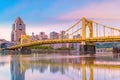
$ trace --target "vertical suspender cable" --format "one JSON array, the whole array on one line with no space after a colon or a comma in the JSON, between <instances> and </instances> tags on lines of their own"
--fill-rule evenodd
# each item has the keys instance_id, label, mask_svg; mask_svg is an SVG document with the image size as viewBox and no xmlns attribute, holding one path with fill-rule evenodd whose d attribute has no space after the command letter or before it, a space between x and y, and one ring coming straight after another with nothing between
<instances>
[{"instance_id":1,"label":"vertical suspender cable","mask_svg":"<svg viewBox=\"0 0 120 80\"><path fill-rule=\"evenodd\" d=\"M105 36L105 26L103 26L104 30L103 29L104 33L104 38Z\"/></svg>"},{"instance_id":2,"label":"vertical suspender cable","mask_svg":"<svg viewBox=\"0 0 120 80\"><path fill-rule=\"evenodd\" d=\"M98 37L98 23L96 23L96 37Z\"/></svg>"}]
</instances>

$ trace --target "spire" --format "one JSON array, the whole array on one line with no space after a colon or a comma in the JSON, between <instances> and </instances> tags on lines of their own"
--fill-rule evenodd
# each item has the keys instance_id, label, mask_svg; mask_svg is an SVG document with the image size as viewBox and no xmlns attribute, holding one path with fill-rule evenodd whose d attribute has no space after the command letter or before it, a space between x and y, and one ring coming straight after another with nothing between
<instances>
[{"instance_id":1,"label":"spire","mask_svg":"<svg viewBox=\"0 0 120 80\"><path fill-rule=\"evenodd\" d=\"M15 22L13 23L20 24L24 24L24 23L20 16L15 20Z\"/></svg>"}]
</instances>

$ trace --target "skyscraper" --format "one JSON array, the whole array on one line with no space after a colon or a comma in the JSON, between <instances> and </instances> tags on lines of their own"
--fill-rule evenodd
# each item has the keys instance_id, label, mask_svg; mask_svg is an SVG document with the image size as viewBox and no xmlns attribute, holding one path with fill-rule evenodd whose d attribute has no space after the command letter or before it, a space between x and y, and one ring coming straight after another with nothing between
<instances>
[{"instance_id":1,"label":"skyscraper","mask_svg":"<svg viewBox=\"0 0 120 80\"><path fill-rule=\"evenodd\" d=\"M20 40L21 35L26 35L26 26L23 21L20 17L18 17L13 24L12 28L11 37L11 41L14 42L19 42Z\"/></svg>"}]
</instances>

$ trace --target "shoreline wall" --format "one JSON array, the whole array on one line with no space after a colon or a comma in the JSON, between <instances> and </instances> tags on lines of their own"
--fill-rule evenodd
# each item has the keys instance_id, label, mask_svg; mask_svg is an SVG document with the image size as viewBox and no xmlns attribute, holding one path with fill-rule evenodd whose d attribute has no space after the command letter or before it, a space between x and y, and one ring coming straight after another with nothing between
<instances>
[{"instance_id":1,"label":"shoreline wall","mask_svg":"<svg viewBox=\"0 0 120 80\"><path fill-rule=\"evenodd\" d=\"M76 51L74 50L53 50L43 49L45 50L41 49L32 49L31 52L34 53L74 53Z\"/></svg>"}]
</instances>

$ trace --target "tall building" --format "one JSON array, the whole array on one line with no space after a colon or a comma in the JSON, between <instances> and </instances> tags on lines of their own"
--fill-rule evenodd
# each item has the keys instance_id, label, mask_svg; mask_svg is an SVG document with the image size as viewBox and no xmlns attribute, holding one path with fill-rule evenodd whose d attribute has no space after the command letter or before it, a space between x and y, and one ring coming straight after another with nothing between
<instances>
[{"instance_id":1,"label":"tall building","mask_svg":"<svg viewBox=\"0 0 120 80\"><path fill-rule=\"evenodd\" d=\"M48 35L46 34L44 33L46 32L40 32L38 36L39 40L47 40L48 39Z\"/></svg>"},{"instance_id":2,"label":"tall building","mask_svg":"<svg viewBox=\"0 0 120 80\"><path fill-rule=\"evenodd\" d=\"M74 34L73 39L80 38L81 38L81 35L79 34L76 35L75 36Z\"/></svg>"},{"instance_id":3,"label":"tall building","mask_svg":"<svg viewBox=\"0 0 120 80\"><path fill-rule=\"evenodd\" d=\"M35 39L35 37L34 32L32 32L31 39L33 42Z\"/></svg>"},{"instance_id":4,"label":"tall building","mask_svg":"<svg viewBox=\"0 0 120 80\"><path fill-rule=\"evenodd\" d=\"M77 50L81 49L80 48L80 43L72 43L72 47L76 49ZM75 36L74 34L73 39L76 39L79 38L77 39L81 38L81 35L79 34L76 35Z\"/></svg>"},{"instance_id":5,"label":"tall building","mask_svg":"<svg viewBox=\"0 0 120 80\"><path fill-rule=\"evenodd\" d=\"M21 35L26 35L26 26L23 21L20 17L18 17L13 24L12 28L11 37L11 41L14 42L19 42L20 40Z\"/></svg>"},{"instance_id":6,"label":"tall building","mask_svg":"<svg viewBox=\"0 0 120 80\"><path fill-rule=\"evenodd\" d=\"M50 38L51 40L55 39L59 39L59 33L53 31L53 32L50 33ZM51 47L55 49L56 48L60 48L61 46L61 44L59 43L55 44L51 44Z\"/></svg>"},{"instance_id":7,"label":"tall building","mask_svg":"<svg viewBox=\"0 0 120 80\"><path fill-rule=\"evenodd\" d=\"M66 31L61 31L60 35L60 39L69 39L69 34L67 33L64 32ZM62 43L62 46L60 47L65 48L69 48L70 46L70 44L68 43Z\"/></svg>"},{"instance_id":8,"label":"tall building","mask_svg":"<svg viewBox=\"0 0 120 80\"><path fill-rule=\"evenodd\" d=\"M55 32L51 32L50 35L50 39L59 39L59 33Z\"/></svg>"}]
</instances>

